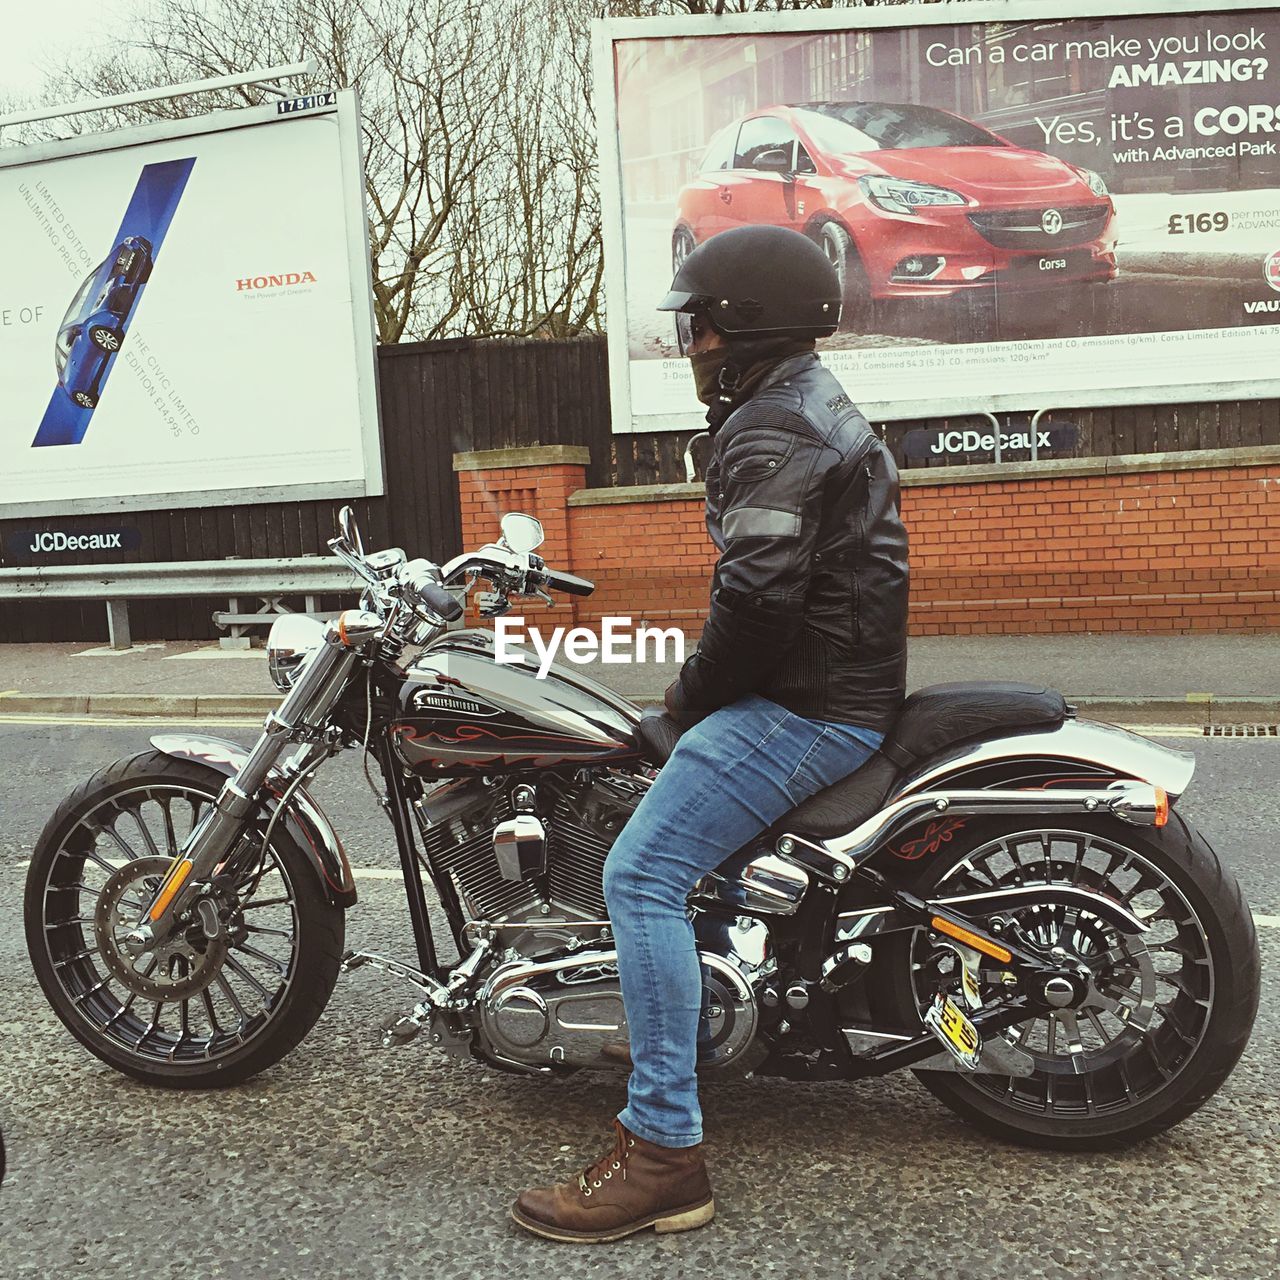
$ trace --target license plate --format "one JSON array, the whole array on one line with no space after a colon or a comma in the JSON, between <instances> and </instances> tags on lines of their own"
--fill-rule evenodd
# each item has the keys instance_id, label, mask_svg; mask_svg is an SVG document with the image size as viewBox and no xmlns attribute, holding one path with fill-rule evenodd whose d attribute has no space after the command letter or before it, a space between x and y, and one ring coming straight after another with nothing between
<instances>
[{"instance_id":1,"label":"license plate","mask_svg":"<svg viewBox=\"0 0 1280 1280\"><path fill-rule=\"evenodd\" d=\"M981 1036L972 1022L960 1007L947 995L940 994L924 1015L924 1023L961 1065L970 1070L976 1070L979 1064L982 1044Z\"/></svg>"}]
</instances>

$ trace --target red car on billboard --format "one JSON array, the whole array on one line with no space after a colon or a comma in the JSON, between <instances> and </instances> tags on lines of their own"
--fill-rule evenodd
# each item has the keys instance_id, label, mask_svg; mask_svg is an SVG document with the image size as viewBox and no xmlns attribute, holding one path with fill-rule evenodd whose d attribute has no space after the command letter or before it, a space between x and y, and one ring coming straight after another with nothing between
<instances>
[{"instance_id":1,"label":"red car on billboard","mask_svg":"<svg viewBox=\"0 0 1280 1280\"><path fill-rule=\"evenodd\" d=\"M963 291L1045 287L1067 282L1106 281L1115 277L1114 206L1099 175L1040 152L1025 149L973 123L934 107L880 102L817 102L766 108L735 121L712 138L697 176L680 191L672 255L677 266L693 247L722 230L746 223L771 223L806 233L822 246L844 281L848 319L869 299L951 296Z\"/></svg>"}]
</instances>

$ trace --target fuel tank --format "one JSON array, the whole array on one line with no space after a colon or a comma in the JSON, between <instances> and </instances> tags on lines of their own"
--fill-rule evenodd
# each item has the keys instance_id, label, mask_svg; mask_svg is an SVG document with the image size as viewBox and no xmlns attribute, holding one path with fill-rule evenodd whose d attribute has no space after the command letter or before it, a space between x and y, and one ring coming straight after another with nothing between
<instances>
[{"instance_id":1,"label":"fuel tank","mask_svg":"<svg viewBox=\"0 0 1280 1280\"><path fill-rule=\"evenodd\" d=\"M450 632L430 644L408 665L397 697L391 737L396 754L412 771L440 775L496 773L637 758L633 734L641 710L602 684L567 667L553 663L545 678L538 678L538 662L532 653L509 645L506 650L520 655L520 665L498 664L492 633L481 628Z\"/></svg>"}]
</instances>

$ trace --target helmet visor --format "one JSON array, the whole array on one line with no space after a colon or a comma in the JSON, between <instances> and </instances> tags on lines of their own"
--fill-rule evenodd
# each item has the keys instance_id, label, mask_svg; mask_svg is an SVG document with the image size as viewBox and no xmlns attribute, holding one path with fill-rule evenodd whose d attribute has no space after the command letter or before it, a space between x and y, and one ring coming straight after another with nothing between
<instances>
[{"instance_id":1,"label":"helmet visor","mask_svg":"<svg viewBox=\"0 0 1280 1280\"><path fill-rule=\"evenodd\" d=\"M660 311L673 311L678 312L695 310L706 306L708 299L703 295L683 291L671 290L658 305L656 309Z\"/></svg>"}]
</instances>

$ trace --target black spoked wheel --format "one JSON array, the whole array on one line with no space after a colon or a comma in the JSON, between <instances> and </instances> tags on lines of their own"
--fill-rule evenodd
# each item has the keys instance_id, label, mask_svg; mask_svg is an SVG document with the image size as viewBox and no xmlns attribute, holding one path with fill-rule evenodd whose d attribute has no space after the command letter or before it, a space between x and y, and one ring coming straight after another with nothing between
<instances>
[{"instance_id":1,"label":"black spoked wheel","mask_svg":"<svg viewBox=\"0 0 1280 1280\"><path fill-rule=\"evenodd\" d=\"M55 1012L83 1045L118 1070L153 1083L183 1088L236 1083L280 1059L299 1042L323 1010L336 980L343 947L343 913L327 901L305 856L280 822L255 873L201 906L189 925L160 948L135 956L124 943L161 884L173 856L217 795L223 776L199 765L149 753L109 766L64 801L43 832L33 856L26 889L26 939L36 974ZM265 822L250 833L260 841Z\"/></svg>"},{"instance_id":2,"label":"black spoked wheel","mask_svg":"<svg viewBox=\"0 0 1280 1280\"><path fill-rule=\"evenodd\" d=\"M1009 1029L997 1049L1010 1074L918 1072L920 1080L949 1107L990 1132L1032 1145L1082 1149L1122 1145L1164 1130L1189 1115L1221 1086L1245 1048L1257 1008L1260 975L1256 934L1238 887L1207 844L1176 815L1164 829L1125 827L1115 820L1033 830L983 828L964 852L951 855L924 873L916 887L939 897L1013 885L1066 884L1095 889L1122 903L1149 927L1142 936L1127 936L1094 914L1060 906L1033 906L1002 915L1005 929L1056 960L1088 971L1088 995L1078 1007L1058 1009ZM903 1020L917 1024L937 991L959 977L953 952L918 929L899 951L896 999ZM984 960L979 975L984 1003L998 998L1001 988L999 966Z\"/></svg>"}]
</instances>

